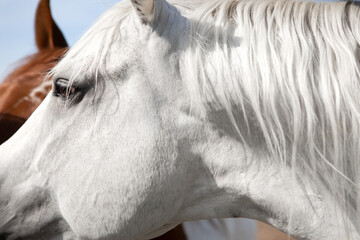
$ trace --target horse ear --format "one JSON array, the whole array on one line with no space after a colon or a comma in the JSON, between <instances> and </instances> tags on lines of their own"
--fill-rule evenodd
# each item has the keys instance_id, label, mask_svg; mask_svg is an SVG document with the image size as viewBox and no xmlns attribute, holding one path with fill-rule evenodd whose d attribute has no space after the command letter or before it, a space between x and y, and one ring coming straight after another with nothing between
<instances>
[{"instance_id":1,"label":"horse ear","mask_svg":"<svg viewBox=\"0 0 360 240\"><path fill-rule=\"evenodd\" d=\"M50 7L50 0L40 0L37 8L35 20L35 33L36 43L39 50L51 49L56 48L62 48L69 47L62 33L56 24L52 17Z\"/></svg>"},{"instance_id":2,"label":"horse ear","mask_svg":"<svg viewBox=\"0 0 360 240\"><path fill-rule=\"evenodd\" d=\"M150 24L153 22L154 18L154 1L156 0L131 0L132 3L134 8L135 8L136 12L141 19L144 24Z\"/></svg>"}]
</instances>

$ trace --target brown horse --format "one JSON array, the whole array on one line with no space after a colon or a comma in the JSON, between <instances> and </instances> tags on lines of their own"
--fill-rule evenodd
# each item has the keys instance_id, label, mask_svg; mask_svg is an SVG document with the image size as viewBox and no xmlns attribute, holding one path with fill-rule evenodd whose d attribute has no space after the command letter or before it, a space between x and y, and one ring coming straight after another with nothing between
<instances>
[{"instance_id":1,"label":"brown horse","mask_svg":"<svg viewBox=\"0 0 360 240\"><path fill-rule=\"evenodd\" d=\"M37 53L24 59L25 63L10 74L0 86L0 143L6 141L25 121L43 100L51 88L51 81L44 82L44 75L57 63L59 59L65 52L68 46L64 37L54 21L50 12L49 0L40 2L37 9L35 22Z\"/></svg>"}]
</instances>

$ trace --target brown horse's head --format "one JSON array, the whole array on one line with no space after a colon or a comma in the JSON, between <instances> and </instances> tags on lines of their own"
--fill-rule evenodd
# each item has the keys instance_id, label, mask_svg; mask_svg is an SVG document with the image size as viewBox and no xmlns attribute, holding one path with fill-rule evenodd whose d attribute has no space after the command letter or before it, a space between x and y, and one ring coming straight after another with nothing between
<instances>
[{"instance_id":1,"label":"brown horse's head","mask_svg":"<svg viewBox=\"0 0 360 240\"><path fill-rule=\"evenodd\" d=\"M51 89L51 81L44 81L44 77L47 73L58 61L65 52L68 46L62 33L54 21L51 14L49 0L40 0L36 11L35 28L35 35L38 52L24 59L25 63L13 71L4 81L0 86L0 144L9 138L25 121L42 101Z\"/></svg>"}]
</instances>

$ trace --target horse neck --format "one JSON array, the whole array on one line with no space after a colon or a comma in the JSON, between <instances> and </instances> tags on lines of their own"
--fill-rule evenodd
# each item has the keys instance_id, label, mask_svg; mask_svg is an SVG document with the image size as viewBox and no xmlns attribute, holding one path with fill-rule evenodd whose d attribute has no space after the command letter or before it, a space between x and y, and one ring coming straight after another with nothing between
<instances>
[{"instance_id":1,"label":"horse neck","mask_svg":"<svg viewBox=\"0 0 360 240\"><path fill-rule=\"evenodd\" d=\"M229 127L229 120L226 120L221 112L211 113L211 118L207 118L208 123L202 128L192 127L194 138L192 136L193 155L198 156L199 161L191 162L196 177L192 184L193 189L184 202L185 206L192 206L186 209L184 215L178 216L183 220L220 217L245 217L259 220L267 223L299 239L344 239L346 234L343 226L339 226L335 205L329 196L320 195L307 179L296 179L290 167L269 156L266 152L246 146L232 131ZM351 234L355 239L360 239L355 229L353 228ZM194 202L200 204L202 209L208 209L202 213Z\"/></svg>"},{"instance_id":2,"label":"horse neck","mask_svg":"<svg viewBox=\"0 0 360 240\"><path fill-rule=\"evenodd\" d=\"M214 197L226 194L218 189L226 189L235 194L222 201L231 205L220 207L224 217L245 216L266 222L301 239L344 239L349 235L356 239L360 239L359 234L354 227L351 219L334 196L329 193L329 189L318 188L323 176L316 175L325 169L315 168L315 176L311 176L307 170L322 160L316 159L301 159L302 155L284 146L296 146L299 152L308 150L306 141L302 147L299 141L294 141L293 130L302 131L291 125L294 119L290 119L296 109L278 95L282 85L288 84L285 72L274 68L281 66L292 68L298 71L297 66L288 66L289 62L276 63L269 60L269 56L263 53L268 43L260 37L272 39L271 33L276 34L275 30L269 33L268 29L264 28L262 37L254 26L250 26L244 37L241 26L235 28L230 24L219 29L194 22L187 49L184 53L181 62L182 76L190 93L192 111L210 121L216 128L216 132L221 132L225 137L218 136L216 141L204 144L210 144L204 149L218 149L210 154L210 150L200 153L214 177ZM302 99L304 95L296 95L286 92L287 99ZM303 80L301 75L293 76L294 83ZM297 118L302 119L304 112L299 110ZM217 146L222 141L229 142L221 147ZM287 52L283 50L282 54L287 58ZM292 154L295 159L291 165ZM248 210L241 209L244 204ZM274 148L281 154L275 154ZM235 212L241 210L242 215ZM217 156L212 159L207 156ZM325 180L331 183L331 178ZM209 209L215 207L209 204ZM310 133L315 135L317 130ZM265 63L260 61L266 59Z\"/></svg>"}]
</instances>

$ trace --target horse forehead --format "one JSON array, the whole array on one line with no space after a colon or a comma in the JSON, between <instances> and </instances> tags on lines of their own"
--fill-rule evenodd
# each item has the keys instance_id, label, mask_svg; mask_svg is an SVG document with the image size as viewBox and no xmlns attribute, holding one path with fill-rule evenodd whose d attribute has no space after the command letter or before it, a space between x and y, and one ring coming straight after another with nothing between
<instances>
[{"instance_id":1,"label":"horse forehead","mask_svg":"<svg viewBox=\"0 0 360 240\"><path fill-rule=\"evenodd\" d=\"M167 22L167 18L161 20L153 30L135 20L134 14L130 14L122 20L121 26L115 30L113 26L106 21L109 26L108 31L99 33L99 27L95 26L88 31L85 38L81 39L76 45L71 48L69 52L61 62L55 68L56 72L70 76L77 72L80 65L86 69L96 69L101 71L105 74L109 75L114 72L117 72L119 68L125 69L134 65L141 65L140 68L143 68L143 64L142 59L150 57L150 61L163 62L170 62L164 57L170 54L178 51L179 42L185 38L184 34L178 34L184 32L186 26L184 18L180 18L175 8L171 10L177 18L172 19L171 25ZM179 18L178 24L173 23ZM153 65L149 62L148 64Z\"/></svg>"}]
</instances>

